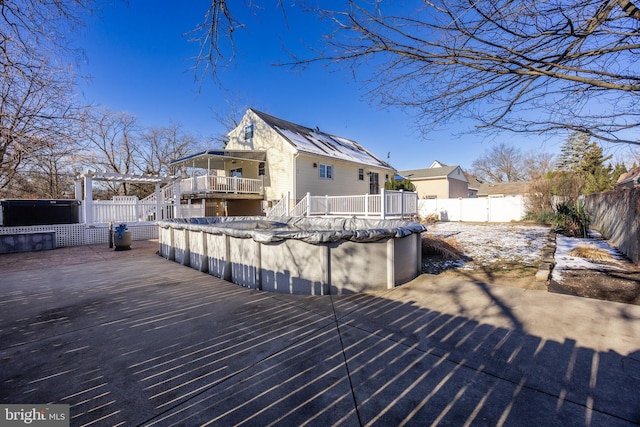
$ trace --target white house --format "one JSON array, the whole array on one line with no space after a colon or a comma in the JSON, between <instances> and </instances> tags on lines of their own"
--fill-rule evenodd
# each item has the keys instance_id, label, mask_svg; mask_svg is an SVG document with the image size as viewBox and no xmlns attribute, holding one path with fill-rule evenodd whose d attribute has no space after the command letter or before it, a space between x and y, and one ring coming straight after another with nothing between
<instances>
[{"instance_id":1,"label":"white house","mask_svg":"<svg viewBox=\"0 0 640 427\"><path fill-rule=\"evenodd\" d=\"M192 176L182 182L181 194L195 203L206 203L206 215L258 215L289 193L292 204L300 200L308 193L312 195L331 195L378 194L386 181L395 173L395 169L377 157L355 141L283 120L254 109L248 109L239 125L228 134L228 143L223 150L209 150L177 160L173 164L189 168Z\"/></svg>"}]
</instances>

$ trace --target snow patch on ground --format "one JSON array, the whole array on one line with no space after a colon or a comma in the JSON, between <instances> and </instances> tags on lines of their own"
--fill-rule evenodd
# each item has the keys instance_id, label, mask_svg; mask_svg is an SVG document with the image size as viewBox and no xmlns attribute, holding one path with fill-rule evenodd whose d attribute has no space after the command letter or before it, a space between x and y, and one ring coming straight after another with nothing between
<instances>
[{"instance_id":1,"label":"snow patch on ground","mask_svg":"<svg viewBox=\"0 0 640 427\"><path fill-rule=\"evenodd\" d=\"M583 270L585 269L597 271L613 270L623 270L623 266L616 261L624 258L620 253L605 240L602 240L597 233L589 233L596 238L578 238L568 237L558 234L556 237L556 242L555 265L552 272L552 279L558 282L563 280L562 273L573 270ZM569 254L572 250L581 246L591 246L604 251L608 253L612 259L607 262L572 256Z\"/></svg>"},{"instance_id":2,"label":"snow patch on ground","mask_svg":"<svg viewBox=\"0 0 640 427\"><path fill-rule=\"evenodd\" d=\"M468 271L479 269L489 269L493 271L512 269L514 265L526 267L537 267L542 260L542 252L545 246L550 229L545 226L488 223L483 224L452 222L442 222L428 225L425 235L441 238L451 238L455 240L468 260L434 260L426 259L423 263L423 270L429 273L436 274L451 268ZM624 270L623 264L618 261L626 258L596 231L591 231L588 239L566 237L559 234L556 237L555 265L552 271L552 279L560 283L563 279L562 274L575 270L591 270L595 271ZM610 254L612 259L603 261L587 259L568 255L575 247L590 245L603 250Z\"/></svg>"},{"instance_id":3,"label":"snow patch on ground","mask_svg":"<svg viewBox=\"0 0 640 427\"><path fill-rule=\"evenodd\" d=\"M511 268L515 263L524 266L536 266L541 262L542 253L549 231L549 227L513 224L474 224L454 222L443 222L427 225L427 235L440 238L453 238L460 246L464 253L471 260L463 261L444 261L437 267L442 269L451 268L458 268L462 270L473 270L478 268L505 269Z\"/></svg>"}]
</instances>

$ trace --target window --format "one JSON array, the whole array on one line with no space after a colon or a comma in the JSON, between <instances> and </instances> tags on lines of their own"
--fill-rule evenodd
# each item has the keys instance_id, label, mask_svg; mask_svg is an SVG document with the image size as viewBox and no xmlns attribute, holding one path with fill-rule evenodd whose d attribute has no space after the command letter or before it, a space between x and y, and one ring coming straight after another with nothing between
<instances>
[{"instance_id":1,"label":"window","mask_svg":"<svg viewBox=\"0 0 640 427\"><path fill-rule=\"evenodd\" d=\"M244 129L244 140L248 140L252 138L253 138L254 129L254 125L252 123L251 125L245 126Z\"/></svg>"},{"instance_id":2,"label":"window","mask_svg":"<svg viewBox=\"0 0 640 427\"><path fill-rule=\"evenodd\" d=\"M230 172L230 176L233 177L241 178L242 176L242 168L239 168L235 169L231 169Z\"/></svg>"},{"instance_id":3,"label":"window","mask_svg":"<svg viewBox=\"0 0 640 427\"><path fill-rule=\"evenodd\" d=\"M333 165L319 164L319 170L320 178L323 179L333 179Z\"/></svg>"},{"instance_id":4,"label":"window","mask_svg":"<svg viewBox=\"0 0 640 427\"><path fill-rule=\"evenodd\" d=\"M265 174L265 164L264 162L260 162L258 166L258 176L264 176Z\"/></svg>"},{"instance_id":5,"label":"window","mask_svg":"<svg viewBox=\"0 0 640 427\"><path fill-rule=\"evenodd\" d=\"M358 171L358 180L360 181L364 181L364 170L363 168L359 168Z\"/></svg>"}]
</instances>

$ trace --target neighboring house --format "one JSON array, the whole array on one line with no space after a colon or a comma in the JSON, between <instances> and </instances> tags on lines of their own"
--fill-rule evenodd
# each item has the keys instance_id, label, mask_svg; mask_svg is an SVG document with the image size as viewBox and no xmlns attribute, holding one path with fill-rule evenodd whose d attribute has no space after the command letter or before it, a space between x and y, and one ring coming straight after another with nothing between
<instances>
[{"instance_id":1,"label":"neighboring house","mask_svg":"<svg viewBox=\"0 0 640 427\"><path fill-rule=\"evenodd\" d=\"M471 198L477 198L482 182L478 180L478 179L466 172L464 172L466 179L467 177L468 185L468 197Z\"/></svg>"},{"instance_id":2,"label":"neighboring house","mask_svg":"<svg viewBox=\"0 0 640 427\"><path fill-rule=\"evenodd\" d=\"M636 167L625 173L620 176L617 181L614 185L614 189L619 189L639 187L640 185L640 167Z\"/></svg>"},{"instance_id":3,"label":"neighboring house","mask_svg":"<svg viewBox=\"0 0 640 427\"><path fill-rule=\"evenodd\" d=\"M469 197L469 183L462 169L458 166L448 166L436 160L428 168L411 170L399 171L398 174L411 181L414 186L419 198L425 199L444 198L465 198Z\"/></svg>"},{"instance_id":4,"label":"neighboring house","mask_svg":"<svg viewBox=\"0 0 640 427\"><path fill-rule=\"evenodd\" d=\"M308 192L312 195L335 195L378 194L395 169L377 157L355 141L289 122L253 109L248 109L240 124L228 134L228 143L223 150L210 150L175 161L171 164L186 166L199 175L183 181L183 193L187 198L204 200L207 206L207 215L240 215L259 214L289 193L292 201L300 201Z\"/></svg>"},{"instance_id":5,"label":"neighboring house","mask_svg":"<svg viewBox=\"0 0 640 427\"><path fill-rule=\"evenodd\" d=\"M480 183L477 197L481 198L484 197L497 197L526 196L529 192L529 182L506 182L504 183Z\"/></svg>"}]
</instances>

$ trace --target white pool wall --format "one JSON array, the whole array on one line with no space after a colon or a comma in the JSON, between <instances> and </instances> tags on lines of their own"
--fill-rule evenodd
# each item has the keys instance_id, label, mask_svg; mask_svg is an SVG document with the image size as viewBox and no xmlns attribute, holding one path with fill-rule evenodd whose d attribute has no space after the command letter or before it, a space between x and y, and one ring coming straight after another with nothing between
<instances>
[{"instance_id":1,"label":"white pool wall","mask_svg":"<svg viewBox=\"0 0 640 427\"><path fill-rule=\"evenodd\" d=\"M343 294L378 291L392 288L411 280L421 273L421 232L413 232L402 237L385 237L378 240L362 242L342 239L326 243L310 243L294 238L287 238L277 241L268 241L269 231L262 230L258 240L249 237L245 234L199 224L164 221L159 223L160 254L166 258L195 269L252 289L283 293L314 295ZM381 223L377 221L371 225L379 227ZM398 221L394 221L391 225L397 225ZM238 237L233 234L239 234L244 237Z\"/></svg>"}]
</instances>

